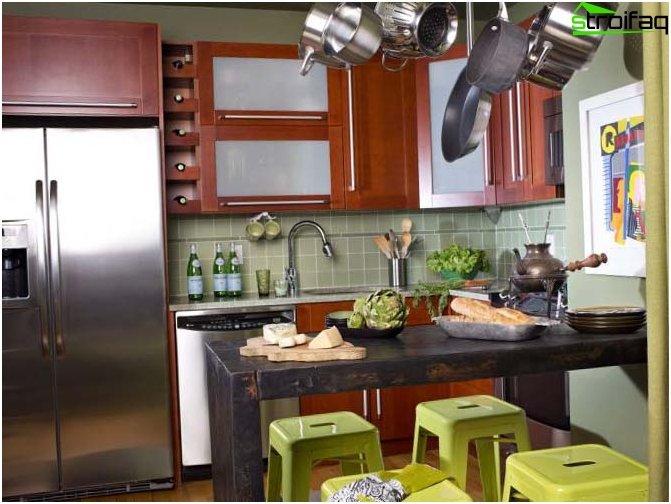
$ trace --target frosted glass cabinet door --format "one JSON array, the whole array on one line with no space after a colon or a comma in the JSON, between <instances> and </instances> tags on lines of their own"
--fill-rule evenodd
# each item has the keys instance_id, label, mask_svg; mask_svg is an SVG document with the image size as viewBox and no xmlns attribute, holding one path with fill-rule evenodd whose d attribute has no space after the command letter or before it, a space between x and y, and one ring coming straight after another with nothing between
<instances>
[{"instance_id":1,"label":"frosted glass cabinet door","mask_svg":"<svg viewBox=\"0 0 671 504\"><path fill-rule=\"evenodd\" d=\"M447 162L442 155L441 139L444 113L450 94L462 69L466 66L467 58L461 58L452 60L440 61L429 64L429 77L432 157L433 189L433 194L442 194L483 191L484 185L484 173L482 144L469 154L451 163Z\"/></svg>"},{"instance_id":2,"label":"frosted glass cabinet door","mask_svg":"<svg viewBox=\"0 0 671 504\"><path fill-rule=\"evenodd\" d=\"M298 141L226 141L215 142L217 193L218 198L237 197L270 197L320 195L327 198L331 193L331 175L329 141L302 140Z\"/></svg>"},{"instance_id":3,"label":"frosted glass cabinet door","mask_svg":"<svg viewBox=\"0 0 671 504\"><path fill-rule=\"evenodd\" d=\"M315 116L316 119L323 119L328 111L328 95L326 66L316 64L306 76L299 75L300 63L299 59L257 58L214 57L212 70L213 74L214 108L219 111L242 111L251 112L285 111L296 112L299 117L301 112L324 112L324 117Z\"/></svg>"}]
</instances>

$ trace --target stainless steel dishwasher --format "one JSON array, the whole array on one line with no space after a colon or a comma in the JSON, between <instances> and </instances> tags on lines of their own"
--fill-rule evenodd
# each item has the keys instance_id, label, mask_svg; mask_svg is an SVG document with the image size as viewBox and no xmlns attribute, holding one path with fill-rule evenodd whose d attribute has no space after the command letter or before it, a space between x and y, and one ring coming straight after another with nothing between
<instances>
[{"instance_id":1,"label":"stainless steel dishwasher","mask_svg":"<svg viewBox=\"0 0 671 504\"><path fill-rule=\"evenodd\" d=\"M179 402L182 471L185 479L209 475L211 462L209 416L204 345L208 341L242 340L262 335L262 328L264 324L291 322L295 322L295 306L279 306L270 308L224 309L193 311L183 311L175 313L177 352L177 363ZM263 453L267 454L268 425L273 419L299 415L299 403L297 398L261 401L261 418Z\"/></svg>"}]
</instances>

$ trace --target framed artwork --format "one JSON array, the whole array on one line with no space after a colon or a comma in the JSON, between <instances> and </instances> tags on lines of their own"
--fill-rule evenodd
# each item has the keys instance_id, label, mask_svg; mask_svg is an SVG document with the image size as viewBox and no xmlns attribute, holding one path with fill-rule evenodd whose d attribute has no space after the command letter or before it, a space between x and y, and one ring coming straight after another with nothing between
<instances>
[{"instance_id":1,"label":"framed artwork","mask_svg":"<svg viewBox=\"0 0 671 504\"><path fill-rule=\"evenodd\" d=\"M606 252L609 261L598 268L584 270L589 274L646 277L645 253L646 229L644 139L644 94L643 82L638 82L579 102L580 123L585 255Z\"/></svg>"}]
</instances>

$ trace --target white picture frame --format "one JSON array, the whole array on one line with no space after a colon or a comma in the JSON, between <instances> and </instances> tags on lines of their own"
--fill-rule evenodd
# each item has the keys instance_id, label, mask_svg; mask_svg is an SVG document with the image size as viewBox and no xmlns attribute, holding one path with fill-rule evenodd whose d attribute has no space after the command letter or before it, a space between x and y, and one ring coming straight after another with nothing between
<instances>
[{"instance_id":1,"label":"white picture frame","mask_svg":"<svg viewBox=\"0 0 671 504\"><path fill-rule=\"evenodd\" d=\"M605 252L609 261L598 268L584 270L589 274L641 277L646 277L645 250L646 227L645 217L644 108L644 90L643 81L632 84L579 101L581 149L582 193L585 255Z\"/></svg>"}]
</instances>

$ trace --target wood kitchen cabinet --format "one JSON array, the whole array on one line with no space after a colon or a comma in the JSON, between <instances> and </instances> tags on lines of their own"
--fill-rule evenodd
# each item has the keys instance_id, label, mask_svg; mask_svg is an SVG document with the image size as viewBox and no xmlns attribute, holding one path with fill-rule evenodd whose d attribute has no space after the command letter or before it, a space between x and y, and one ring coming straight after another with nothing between
<instances>
[{"instance_id":1,"label":"wood kitchen cabinet","mask_svg":"<svg viewBox=\"0 0 671 504\"><path fill-rule=\"evenodd\" d=\"M560 92L524 81L516 84L511 90L493 97L490 128L492 132L491 155L495 169L494 177L496 184L496 204L507 204L539 201L563 197L563 185L547 185L545 176L546 162L546 137L543 105L546 100L561 96ZM525 30L531 25L531 18L520 24Z\"/></svg>"},{"instance_id":2,"label":"wood kitchen cabinet","mask_svg":"<svg viewBox=\"0 0 671 504\"><path fill-rule=\"evenodd\" d=\"M343 100L347 106L344 112L345 122L349 123L350 113L352 128L345 127L345 193L347 209L408 209L419 208L419 199L417 166L416 95L414 62L409 62L401 72L391 72L383 69L380 56L376 56L366 64L353 67L351 71L351 102ZM348 96L347 72L341 71L343 78L342 95Z\"/></svg>"},{"instance_id":3,"label":"wood kitchen cabinet","mask_svg":"<svg viewBox=\"0 0 671 504\"><path fill-rule=\"evenodd\" d=\"M149 116L156 117L160 115L160 96L159 67L160 40L158 24L10 16L3 16L3 67L2 86L3 114L20 115L106 116Z\"/></svg>"},{"instance_id":4,"label":"wood kitchen cabinet","mask_svg":"<svg viewBox=\"0 0 671 504\"><path fill-rule=\"evenodd\" d=\"M415 119L416 101L414 63L402 72L396 73L383 70L379 57L364 65L356 66L349 72L315 65L305 77L299 75L300 62L294 45L241 44L197 42L197 104L201 152L200 176L203 212L255 212L263 210L385 209L419 208Z\"/></svg>"},{"instance_id":5,"label":"wood kitchen cabinet","mask_svg":"<svg viewBox=\"0 0 671 504\"><path fill-rule=\"evenodd\" d=\"M316 210L344 208L344 193L341 73L317 64L306 77L299 76L300 63L295 45L239 44L199 42L197 46L198 60L199 121L201 125L203 210L210 212L256 212L262 210Z\"/></svg>"},{"instance_id":6,"label":"wood kitchen cabinet","mask_svg":"<svg viewBox=\"0 0 671 504\"><path fill-rule=\"evenodd\" d=\"M167 211L172 214L199 213L202 207L201 153L198 114L198 89L196 84L197 60L192 43L164 42L162 48L163 75L164 145L165 149L164 168L166 187L166 201Z\"/></svg>"},{"instance_id":7,"label":"wood kitchen cabinet","mask_svg":"<svg viewBox=\"0 0 671 504\"><path fill-rule=\"evenodd\" d=\"M445 109L451 93L461 72L467 64L467 52L465 44L455 44L444 57L432 59L421 59L416 62L417 100L417 132L420 203L421 208L436 208L478 206L495 203L493 166L486 140L474 152L451 163L446 162L442 154L442 128Z\"/></svg>"},{"instance_id":8,"label":"wood kitchen cabinet","mask_svg":"<svg viewBox=\"0 0 671 504\"><path fill-rule=\"evenodd\" d=\"M407 386L384 389L373 389L331 394L323 394L304 396L300 398L301 415L305 415L345 410L354 412L366 418L378 427L381 439L385 444L385 453L407 451L409 440L413 437L415 409L416 405L421 402L464 395L493 393L493 381L488 379L453 383L444 383L415 386ZM352 309L353 301L342 301L297 305L297 328L299 332L317 332L323 329L326 314L335 311ZM412 307L412 298L407 298L406 303L411 309L406 325L422 325L430 323L429 315L422 306L416 308Z\"/></svg>"},{"instance_id":9,"label":"wood kitchen cabinet","mask_svg":"<svg viewBox=\"0 0 671 504\"><path fill-rule=\"evenodd\" d=\"M456 44L443 58L417 61L417 115L420 203L421 208L437 208L510 204L546 200L563 196L563 187L546 184L545 175L546 154L543 103L546 99L560 96L558 92L525 82L518 83L511 90L492 96L492 107L487 133L477 150L452 163L448 163L442 158L441 141L442 124L445 106L460 71L467 63L466 46ZM530 20L521 25L527 29Z\"/></svg>"}]
</instances>

